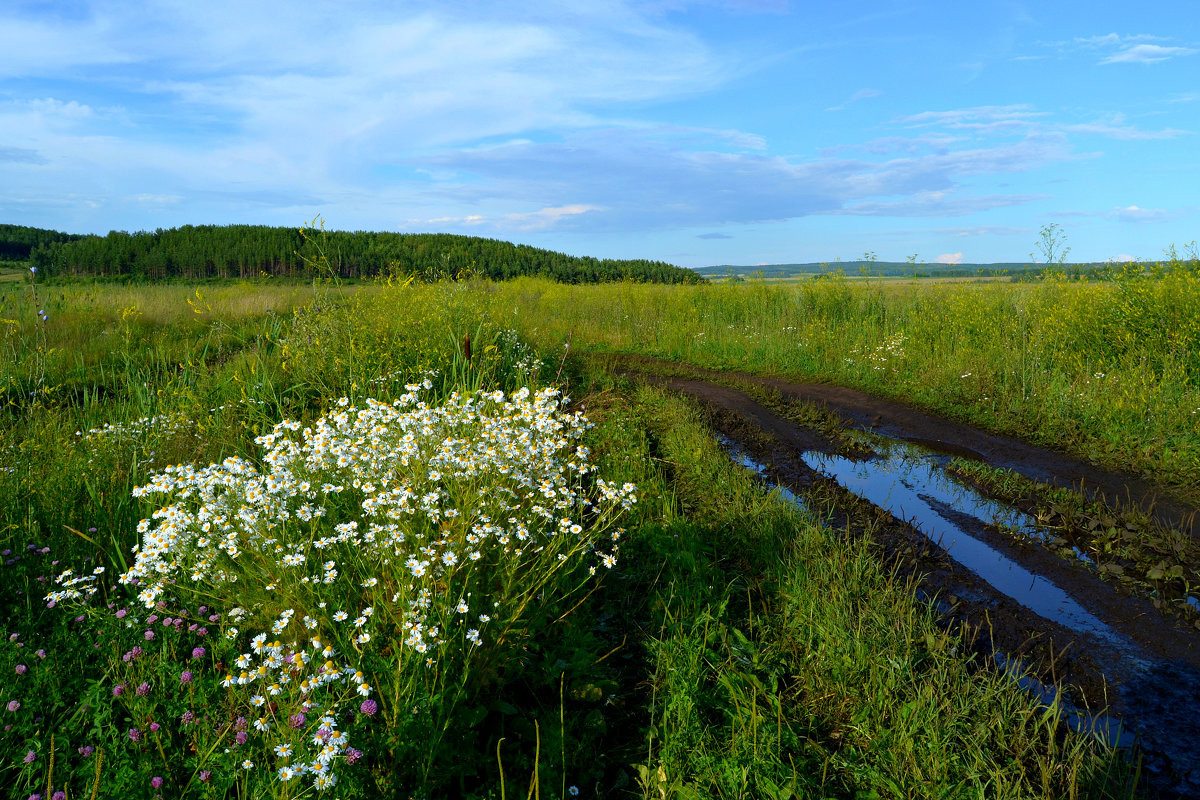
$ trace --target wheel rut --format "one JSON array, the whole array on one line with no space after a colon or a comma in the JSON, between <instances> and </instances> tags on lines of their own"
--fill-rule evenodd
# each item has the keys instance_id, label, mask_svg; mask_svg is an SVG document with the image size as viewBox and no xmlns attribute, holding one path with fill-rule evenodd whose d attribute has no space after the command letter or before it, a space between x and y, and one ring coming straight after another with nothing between
<instances>
[{"instance_id":1,"label":"wheel rut","mask_svg":"<svg viewBox=\"0 0 1200 800\"><path fill-rule=\"evenodd\" d=\"M1141 479L1104 471L1064 455L843 388L719 373L680 375L679 365L638 359L615 370L691 397L704 409L712 428L733 457L850 536L865 530L884 558L933 606L943 625L963 631L983 663L1019 667L1021 684L1048 702L1056 697L1070 709L1066 719L1074 727L1091 729L1138 754L1149 789L1162 797L1200 797L1200 633L1188 619L1163 614L1147 597L1135 595L1101 578L1089 559L1066 560L1040 543L1036 520L977 492L944 472L951 455L1006 468L1040 482L1142 504L1158 519L1196 536L1195 510ZM851 443L831 431L791 421L741 390L714 381L732 378L767 388L833 413L856 433Z\"/></svg>"}]
</instances>

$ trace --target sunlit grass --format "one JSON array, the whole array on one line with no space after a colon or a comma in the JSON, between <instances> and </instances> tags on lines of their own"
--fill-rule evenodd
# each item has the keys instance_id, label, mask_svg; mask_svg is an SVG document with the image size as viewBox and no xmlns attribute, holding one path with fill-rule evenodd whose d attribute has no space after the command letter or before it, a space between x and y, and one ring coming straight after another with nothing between
<instances>
[{"instance_id":1,"label":"sunlit grass","mask_svg":"<svg viewBox=\"0 0 1200 800\"><path fill-rule=\"evenodd\" d=\"M623 791L691 794L920 794L928 787L963 787L959 796L1030 796L1044 791L1122 797L1127 776L1110 751L1082 736L1067 736L1008 680L970 666L907 591L880 572L871 554L768 496L722 454L686 403L649 390L632 394L570 358L578 350L627 352L857 385L1012 432L1050 440L1183 483L1195 474L1196 375L1190 362L1192 305L1172 301L1168 325L1155 315L1167 283L919 286L848 284L572 287L522 280L425 285L130 287L7 284L0 290L4 407L0 413L0 549L4 554L0 650L0 703L10 735L0 741L0 775L24 793L100 793L292 796L336 761L337 791L353 798L426 791L479 796L524 793L533 782L547 798L581 785L592 797ZM580 550L527 553L548 583L503 570L505 542L472 581L456 583L476 525L518 529L494 504L519 505L491 482L448 483L444 466L425 459L407 480L414 497L439 493L436 517L400 517L406 536L425 535L416 554L373 551L338 525L373 523L362 504L384 481L357 475L320 480L343 489L305 500L329 515L300 520L298 499L284 522L242 521L236 560L224 549L191 581L204 553L200 494L176 485L153 497L134 489L214 463L251 464L264 483L223 488L229 519L255 506L247 491L265 492L273 449L379 397L391 402L428 378L426 408L487 407L489 393L570 381L569 395L600 382L586 402L596 427L577 438L570 502L600 505L605 486L582 472L640 486L618 565L610 572L592 538ZM453 605L430 603L424 626L461 649L415 655L398 629L423 588ZM101 567L89 611L45 607L54 576L69 568L86 577ZM500 591L534 616L492 614L479 607L480 596ZM177 541L163 573L144 558L150 533ZM139 608L136 594L169 574L163 607ZM593 511L571 508L570 525L612 538ZM434 439L495 446L462 433L434 432ZM345 446L367 455L370 435L359 432ZM458 625L458 593L478 625ZM323 691L295 694L315 674ZM300 732L309 768L299 779Z\"/></svg>"}]
</instances>

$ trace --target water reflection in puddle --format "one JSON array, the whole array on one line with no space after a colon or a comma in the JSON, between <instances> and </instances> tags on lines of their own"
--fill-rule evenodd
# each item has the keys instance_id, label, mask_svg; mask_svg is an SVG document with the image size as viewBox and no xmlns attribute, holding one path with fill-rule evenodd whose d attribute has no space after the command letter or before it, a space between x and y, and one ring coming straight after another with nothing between
<instances>
[{"instance_id":1,"label":"water reflection in puddle","mask_svg":"<svg viewBox=\"0 0 1200 800\"><path fill-rule=\"evenodd\" d=\"M871 442L881 457L861 462L823 453L805 452L801 457L808 466L834 480L848 490L908 522L947 552L949 556L1004 594L1043 617L1082 633L1089 633L1114 642L1124 641L1123 637L1046 578L1034 574L955 524L944 512L948 510L974 518L983 524L1000 524L1027 536L1042 538L1043 534L1028 515L988 498L947 476L937 455L917 446L873 436Z\"/></svg>"},{"instance_id":2,"label":"water reflection in puddle","mask_svg":"<svg viewBox=\"0 0 1200 800\"><path fill-rule=\"evenodd\" d=\"M1121 721L1105 713L1091 713L1077 708L1064 699L1058 687L1043 682L1025 672L1019 660L1012 659L997 651L993 656L999 668L1010 675L1020 687L1034 696L1045 706L1058 709L1068 726L1076 731L1090 733L1115 747L1132 748L1136 739L1133 733L1125 728Z\"/></svg>"},{"instance_id":3,"label":"water reflection in puddle","mask_svg":"<svg viewBox=\"0 0 1200 800\"><path fill-rule=\"evenodd\" d=\"M970 533L979 526L963 519L968 516L985 525L1002 525L1023 536L1046 542L1049 535L1027 514L988 498L944 472L949 459L925 448L874 434L863 434L880 457L862 462L816 452L801 453L804 462L850 491L906 521L946 551L949 556L1007 596L1039 615L1086 635L1104 646L1089 650L1103 671L1125 676L1120 682L1121 706L1116 716L1076 708L1054 687L1024 673L1019 662L999 652L994 654L998 665L1047 706L1056 707L1071 728L1090 732L1117 747L1128 748L1136 741L1141 748L1150 784L1167 787L1172 797L1200 797L1200 768L1195 755L1200 749L1200 725L1194 712L1194 698L1200 695L1200 673L1190 667L1151 657L1142 648L1095 616L1053 582L1026 569ZM753 459L734 442L721 436L721 442L734 460L769 480L767 467ZM803 505L793 493L776 486L784 497ZM1086 554L1076 551L1078 561L1092 563ZM1200 609L1200 601L1190 596L1186 602Z\"/></svg>"},{"instance_id":4,"label":"water reflection in puddle","mask_svg":"<svg viewBox=\"0 0 1200 800\"><path fill-rule=\"evenodd\" d=\"M767 467L751 457L734 442L726 437L718 435L717 438L722 446L735 462L754 471L758 476L765 476ZM803 500L790 490L785 487L772 484L772 488L780 493L783 498L795 504L803 510L807 510Z\"/></svg>"}]
</instances>

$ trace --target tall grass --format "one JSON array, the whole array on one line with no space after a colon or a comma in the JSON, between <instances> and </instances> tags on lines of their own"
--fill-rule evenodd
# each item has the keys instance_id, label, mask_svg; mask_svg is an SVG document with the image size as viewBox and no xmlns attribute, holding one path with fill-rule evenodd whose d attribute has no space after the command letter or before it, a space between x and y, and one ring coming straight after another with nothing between
<instances>
[{"instance_id":1,"label":"tall grass","mask_svg":"<svg viewBox=\"0 0 1200 800\"><path fill-rule=\"evenodd\" d=\"M648 390L632 393L569 358L581 348L641 352L715 365L838 377L900 393L922 368L913 342L942 343L939 358L988 359L1007 369L988 329L945 339L924 299L871 287L574 287L527 280L410 286L97 289L17 285L3 293L5 406L0 412L0 627L1 776L24 795L292 796L330 771L342 796L432 792L479 797L609 795L872 796L1027 796L1044 792L1120 797L1128 777L1112 752L1085 737L1065 733L1010 682L969 666L909 594L880 571L863 545L839 537L762 491L721 453L685 403ZM363 554L380 542L352 541L376 520L362 507L384 481L321 462L321 490L274 521L251 513L280 452L300 452L317 432L372 413L368 398L396 399L427 380L423 407L472 418L453 431L428 422L430 441L479 444L493 392L558 381L581 393L596 426L575 439L571 485L533 481L538 492L575 492L570 515L541 502L551 541L577 524L607 540L524 553L536 565L505 573L513 536L475 577L455 571L476 524L515 527L495 504L520 505L494 483L448 480L444 465L414 458L409 491L431 499L418 526L404 511L405 536L426 535L415 552ZM640 488L614 570L604 568L614 532L591 509L628 482ZM1049 288L994 295L968 287L943 296L963 329L981 304L994 315ZM478 622L484 593L511 599L503 625L459 625L458 599ZM195 526L234 523L237 555L205 549ZM97 589L83 609L47 608L48 592ZM455 645L416 659L412 623ZM209 463L223 464L223 490L187 482ZM356 458L380 451L361 430L342 443ZM170 573L175 579L149 609L136 596ZM165 540L179 546L161 572L146 553ZM303 781L286 772L312 747ZM89 580L53 582L67 568ZM979 396L964 392L969 409L985 408Z\"/></svg>"},{"instance_id":2,"label":"tall grass","mask_svg":"<svg viewBox=\"0 0 1200 800\"><path fill-rule=\"evenodd\" d=\"M1178 261L1150 271L1130 270L1114 281L1091 283L1052 279L1036 284L983 283L928 284L826 280L790 285L758 283L673 287L634 285L571 288L522 281L501 287L493 303L531 337L548 344L571 337L575 347L647 355L721 369L736 369L846 385L914 403L949 417L1067 449L1101 464L1149 476L1196 500L1200 472L1200 269L1195 261Z\"/></svg>"}]
</instances>

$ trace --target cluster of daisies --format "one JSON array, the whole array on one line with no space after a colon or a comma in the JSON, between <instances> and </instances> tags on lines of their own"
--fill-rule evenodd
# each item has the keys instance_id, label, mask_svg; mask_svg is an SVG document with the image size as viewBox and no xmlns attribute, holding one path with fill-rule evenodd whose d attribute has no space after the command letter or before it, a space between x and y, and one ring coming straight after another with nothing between
<instances>
[{"instance_id":1,"label":"cluster of daisies","mask_svg":"<svg viewBox=\"0 0 1200 800\"><path fill-rule=\"evenodd\" d=\"M314 690L335 683L345 695L359 694L375 708L371 687L359 667L369 649L379 643L402 662L427 667L443 659L460 664L487 641L486 626L513 624L514 617L555 589L553 578L587 564L587 573L616 564L621 529L613 526L618 516L636 502L636 487L600 479L581 440L590 423L581 413L567 413L557 389L455 393L435 407L421 399L432 383L427 379L391 402L368 400L358 406L345 399L308 427L286 419L255 441L263 449L257 460L234 457L203 468L170 466L133 494L163 504L138 525L141 538L132 567L120 577L149 608L192 584L208 592L236 591L248 610L244 635L234 626L225 631L232 643L253 632L250 647L223 682L227 688L261 700L284 691L305 698ZM64 573L48 600L89 597L99 576ZM329 785L331 758L345 758L345 737L328 734L319 743L324 765L308 771L319 785ZM278 777L304 775L290 764ZM260 730L270 730L272 719L262 716Z\"/></svg>"}]
</instances>

